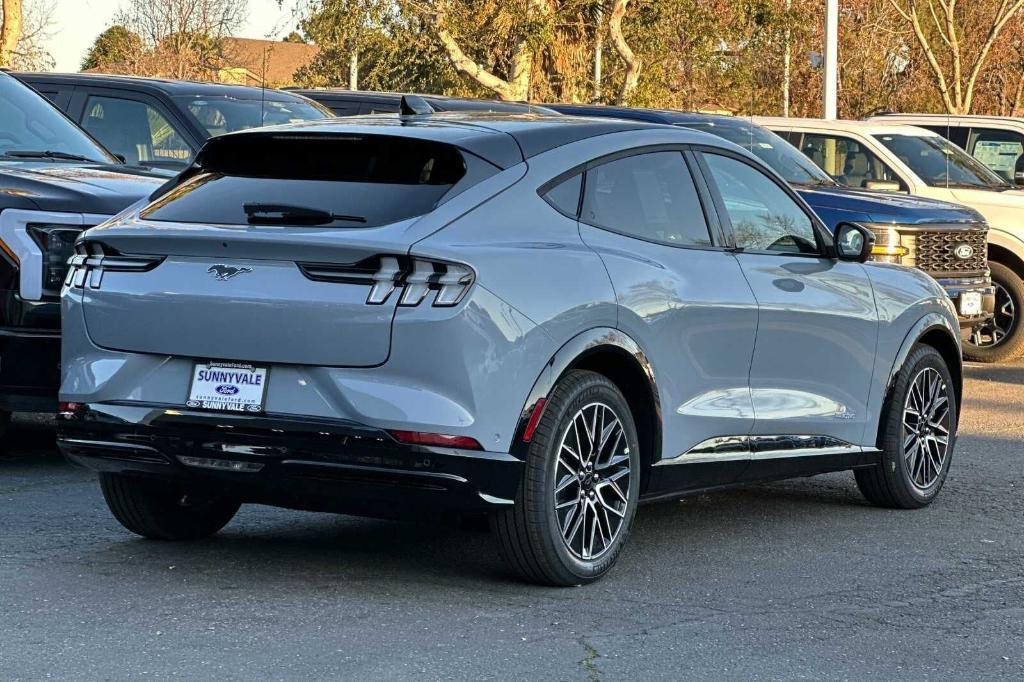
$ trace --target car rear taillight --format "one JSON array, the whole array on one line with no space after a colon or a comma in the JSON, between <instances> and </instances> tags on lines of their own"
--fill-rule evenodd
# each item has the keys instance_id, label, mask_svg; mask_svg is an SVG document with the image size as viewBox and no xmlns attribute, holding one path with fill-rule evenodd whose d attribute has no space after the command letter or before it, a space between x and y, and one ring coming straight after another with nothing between
<instances>
[{"instance_id":1,"label":"car rear taillight","mask_svg":"<svg viewBox=\"0 0 1024 682\"><path fill-rule=\"evenodd\" d=\"M382 255L351 265L312 263L298 263L299 267L305 276L316 281L355 284L367 284L370 288L365 303L372 305L385 304L394 294L399 296L398 306L417 306L435 292L431 302L431 306L448 307L458 305L472 285L475 278L473 270L467 265L421 258L390 255Z\"/></svg>"},{"instance_id":2,"label":"car rear taillight","mask_svg":"<svg viewBox=\"0 0 1024 682\"><path fill-rule=\"evenodd\" d=\"M75 241L84 229L80 226L29 224L27 230L42 252L42 288L45 294L58 295L68 272L68 260L74 253Z\"/></svg>"},{"instance_id":3,"label":"car rear taillight","mask_svg":"<svg viewBox=\"0 0 1024 682\"><path fill-rule=\"evenodd\" d=\"M390 432L397 441L408 444L432 446L474 450L484 450L479 442L471 437L432 433L395 430Z\"/></svg>"},{"instance_id":4,"label":"car rear taillight","mask_svg":"<svg viewBox=\"0 0 1024 682\"><path fill-rule=\"evenodd\" d=\"M124 255L96 241L88 241L74 245L74 254L67 260L68 268L63 282L64 286L79 288L87 286L93 289L101 289L103 272L148 272L163 262L164 256L132 255Z\"/></svg>"}]
</instances>

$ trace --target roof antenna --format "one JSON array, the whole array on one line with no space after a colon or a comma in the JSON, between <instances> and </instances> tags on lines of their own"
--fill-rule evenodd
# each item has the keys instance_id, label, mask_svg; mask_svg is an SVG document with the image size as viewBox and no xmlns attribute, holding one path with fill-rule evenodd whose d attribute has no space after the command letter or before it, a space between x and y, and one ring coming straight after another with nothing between
<instances>
[{"instance_id":1,"label":"roof antenna","mask_svg":"<svg viewBox=\"0 0 1024 682\"><path fill-rule=\"evenodd\" d=\"M400 116L428 115L434 113L434 110L429 103L425 101L421 96L407 94L402 96L399 110Z\"/></svg>"}]
</instances>

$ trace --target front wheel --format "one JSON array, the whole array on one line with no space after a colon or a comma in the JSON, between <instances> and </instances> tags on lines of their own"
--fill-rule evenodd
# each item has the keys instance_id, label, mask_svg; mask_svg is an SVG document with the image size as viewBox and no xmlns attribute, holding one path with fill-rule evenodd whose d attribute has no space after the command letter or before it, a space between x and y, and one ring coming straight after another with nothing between
<instances>
[{"instance_id":1,"label":"front wheel","mask_svg":"<svg viewBox=\"0 0 1024 682\"><path fill-rule=\"evenodd\" d=\"M1014 270L998 262L990 261L992 280L996 291L994 317L982 327L973 332L963 348L964 358L975 362L994 363L1012 360L1024 354L1024 326L1022 318L1024 311L1024 281Z\"/></svg>"},{"instance_id":2,"label":"front wheel","mask_svg":"<svg viewBox=\"0 0 1024 682\"><path fill-rule=\"evenodd\" d=\"M920 345L910 354L898 376L882 420L879 441L882 457L880 466L855 471L858 487L868 500L878 506L909 509L923 507L931 503L938 494L948 473L955 443L958 405L953 382L945 361L939 352L930 346Z\"/></svg>"},{"instance_id":3,"label":"front wheel","mask_svg":"<svg viewBox=\"0 0 1024 682\"><path fill-rule=\"evenodd\" d=\"M160 481L108 473L100 473L100 482L103 495L110 510L123 527L134 533L151 539L168 540L190 540L203 538L214 534L224 527L234 516L240 507L239 503L230 499L213 497L186 490L180 486Z\"/></svg>"},{"instance_id":4,"label":"front wheel","mask_svg":"<svg viewBox=\"0 0 1024 682\"><path fill-rule=\"evenodd\" d=\"M579 585L597 580L611 570L627 539L638 505L640 473L639 447L633 416L620 390L603 375L588 371L570 371L553 389L530 445L520 486L513 507L492 515L492 526L505 559L523 578L536 583L563 586Z\"/></svg>"}]
</instances>

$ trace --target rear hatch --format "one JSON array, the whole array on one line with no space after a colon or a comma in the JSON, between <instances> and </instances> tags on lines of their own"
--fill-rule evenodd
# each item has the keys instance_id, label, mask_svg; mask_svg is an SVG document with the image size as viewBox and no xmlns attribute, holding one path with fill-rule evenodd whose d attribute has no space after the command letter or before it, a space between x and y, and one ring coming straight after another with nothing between
<instances>
[{"instance_id":1,"label":"rear hatch","mask_svg":"<svg viewBox=\"0 0 1024 682\"><path fill-rule=\"evenodd\" d=\"M231 361L358 367L375 366L387 361L395 306L458 302L458 287L471 285L471 271L457 264L415 262L406 257L410 246L423 235L412 227L441 204L500 169L452 144L417 138L370 134L325 135L281 133L226 136L207 146L187 179L139 213L141 219L90 230L78 245L77 265L67 281L82 288L86 327L94 343L110 349Z\"/></svg>"}]
</instances>

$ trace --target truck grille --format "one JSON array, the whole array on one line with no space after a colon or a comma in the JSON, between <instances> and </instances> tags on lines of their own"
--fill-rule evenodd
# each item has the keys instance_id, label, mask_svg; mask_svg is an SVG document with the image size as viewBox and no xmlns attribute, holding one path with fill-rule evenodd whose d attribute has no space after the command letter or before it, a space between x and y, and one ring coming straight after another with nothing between
<instances>
[{"instance_id":1,"label":"truck grille","mask_svg":"<svg viewBox=\"0 0 1024 682\"><path fill-rule=\"evenodd\" d=\"M919 268L935 278L952 277L979 277L987 275L987 227L945 226L925 229L902 227L875 229L877 246L902 245L908 252L900 259L892 259L907 266ZM957 255L958 248L965 245L971 247L971 253L966 259ZM890 260L887 256L879 259Z\"/></svg>"}]
</instances>

